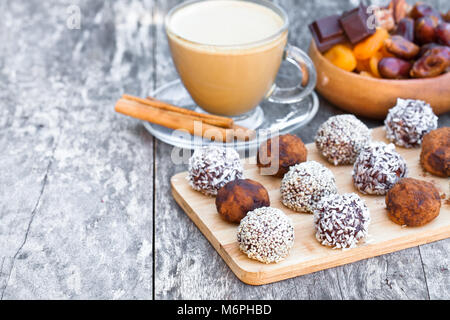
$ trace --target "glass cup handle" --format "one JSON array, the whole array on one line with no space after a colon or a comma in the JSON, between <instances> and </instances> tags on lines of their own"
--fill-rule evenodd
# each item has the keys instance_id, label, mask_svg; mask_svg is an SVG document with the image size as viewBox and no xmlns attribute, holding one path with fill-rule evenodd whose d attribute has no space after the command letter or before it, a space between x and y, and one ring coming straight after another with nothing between
<instances>
[{"instance_id":1,"label":"glass cup handle","mask_svg":"<svg viewBox=\"0 0 450 320\"><path fill-rule=\"evenodd\" d=\"M284 53L283 59L297 67L301 74L301 81L297 86L288 88L281 88L274 84L274 88L271 92L267 100L274 103L286 104L290 104L299 102L311 93L316 84L317 78L316 71L313 63L306 53L297 47L287 44Z\"/></svg>"}]
</instances>

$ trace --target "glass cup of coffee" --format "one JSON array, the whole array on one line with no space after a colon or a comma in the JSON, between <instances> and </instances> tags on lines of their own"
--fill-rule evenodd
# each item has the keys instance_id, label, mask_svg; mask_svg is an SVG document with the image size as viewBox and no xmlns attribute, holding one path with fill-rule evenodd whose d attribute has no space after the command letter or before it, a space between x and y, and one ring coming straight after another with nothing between
<instances>
[{"instance_id":1,"label":"glass cup of coffee","mask_svg":"<svg viewBox=\"0 0 450 320\"><path fill-rule=\"evenodd\" d=\"M182 3L170 10L165 20L165 27L173 60L181 81L194 101L200 108L209 113L233 117L239 123L255 128L260 124L263 118L262 110L258 105L265 99L273 103L288 104L299 102L311 93L316 83L316 74L313 63L307 55L297 47L287 44L288 32L288 17L285 11L275 4L264 0L193 0ZM301 79L296 87L289 88L280 88L274 82L283 59L289 62L298 68Z\"/></svg>"}]
</instances>

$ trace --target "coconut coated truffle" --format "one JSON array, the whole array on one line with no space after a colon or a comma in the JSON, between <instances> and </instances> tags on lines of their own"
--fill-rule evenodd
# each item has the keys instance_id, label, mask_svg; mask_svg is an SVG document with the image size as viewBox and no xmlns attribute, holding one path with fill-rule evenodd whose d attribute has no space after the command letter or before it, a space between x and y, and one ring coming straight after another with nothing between
<instances>
[{"instance_id":1,"label":"coconut coated truffle","mask_svg":"<svg viewBox=\"0 0 450 320\"><path fill-rule=\"evenodd\" d=\"M314 223L316 230L316 239L323 245L332 247L336 249L350 248L355 247L360 240L367 236L370 219L370 215L369 210L364 202L359 196L353 193L347 194L333 194L323 197L316 209L314 211Z\"/></svg>"},{"instance_id":2,"label":"coconut coated truffle","mask_svg":"<svg viewBox=\"0 0 450 320\"><path fill-rule=\"evenodd\" d=\"M290 167L299 163L305 162L307 158L307 150L302 140L295 135L289 134L278 136L269 139L260 145L257 156L257 165L261 168L270 168L263 172L268 172L268 175L272 175L281 178L287 173Z\"/></svg>"},{"instance_id":3,"label":"coconut coated truffle","mask_svg":"<svg viewBox=\"0 0 450 320\"><path fill-rule=\"evenodd\" d=\"M415 148L420 146L425 135L431 131L437 128L437 123L438 117L434 114L430 105L425 102L420 100L404 99L398 98L396 106L390 109L384 123L385 125L386 135L387 139L399 146L407 148Z\"/></svg>"},{"instance_id":4,"label":"coconut coated truffle","mask_svg":"<svg viewBox=\"0 0 450 320\"><path fill-rule=\"evenodd\" d=\"M267 264L280 262L287 257L294 242L294 229L291 221L281 210L270 207L265 207L254 210L248 213L246 217L242 219L238 228L237 238L240 250L250 258Z\"/></svg>"},{"instance_id":5,"label":"coconut coated truffle","mask_svg":"<svg viewBox=\"0 0 450 320\"><path fill-rule=\"evenodd\" d=\"M236 179L239 179L243 177L243 168L238 153L233 149L214 146L207 146L195 150L192 156L189 160L189 168L187 178L191 187L195 190L211 196L217 195L217 191L227 183Z\"/></svg>"},{"instance_id":6,"label":"coconut coated truffle","mask_svg":"<svg viewBox=\"0 0 450 320\"><path fill-rule=\"evenodd\" d=\"M319 127L315 139L316 146L320 152L327 160L329 162L335 165L342 165L353 164L363 147L371 141L371 132L366 125L359 120L353 115L339 115L331 117Z\"/></svg>"},{"instance_id":7,"label":"coconut coated truffle","mask_svg":"<svg viewBox=\"0 0 450 320\"><path fill-rule=\"evenodd\" d=\"M406 163L402 156L395 151L395 146L392 144L387 145L381 142L375 142L365 147L358 157L354 165L352 174L354 186L361 192L365 194L385 195L390 188L402 178L406 176L407 172Z\"/></svg>"},{"instance_id":8,"label":"coconut coated truffle","mask_svg":"<svg viewBox=\"0 0 450 320\"><path fill-rule=\"evenodd\" d=\"M312 213L315 206L320 200L322 197L330 194L337 193L337 190L335 178L332 172L327 168L315 161L308 161L291 167L289 171L284 177L281 184L281 189L282 203L289 208L298 212L307 212Z\"/></svg>"},{"instance_id":9,"label":"coconut coated truffle","mask_svg":"<svg viewBox=\"0 0 450 320\"><path fill-rule=\"evenodd\" d=\"M245 217L248 212L261 207L270 207L270 202L269 195L264 186L257 182L249 179L238 179L228 183L219 190L216 199L216 207L218 212L226 221L239 223L243 217Z\"/></svg>"}]
</instances>

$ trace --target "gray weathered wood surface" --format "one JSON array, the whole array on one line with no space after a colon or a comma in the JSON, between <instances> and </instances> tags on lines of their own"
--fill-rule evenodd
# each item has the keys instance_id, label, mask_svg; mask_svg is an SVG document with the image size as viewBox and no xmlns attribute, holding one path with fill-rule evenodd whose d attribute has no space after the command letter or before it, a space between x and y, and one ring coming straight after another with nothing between
<instances>
[{"instance_id":1,"label":"gray weathered wood surface","mask_svg":"<svg viewBox=\"0 0 450 320\"><path fill-rule=\"evenodd\" d=\"M144 96L157 87L176 78L162 25L165 12L179 1L148 0L88 1L5 1L0 2L0 295L3 299L153 299L437 299L450 299L450 239L421 246L261 287L248 286L239 281L204 237L171 197L169 179L175 173L186 170L185 166L172 164L170 158L172 147L158 141L147 133L140 122L113 113L113 104L122 93ZM305 26L315 18L353 7L357 1L311 0L306 1L278 0L291 16L290 42L306 50L310 37ZM317 127L330 116L341 112L321 98L320 112L310 124L296 132L306 143L311 142ZM81 9L81 29L67 28L68 6L75 4ZM433 0L437 8L449 10L448 0ZM450 117L449 113L440 118L440 126L450 126ZM379 126L380 122L363 119L370 127Z\"/></svg>"}]
</instances>

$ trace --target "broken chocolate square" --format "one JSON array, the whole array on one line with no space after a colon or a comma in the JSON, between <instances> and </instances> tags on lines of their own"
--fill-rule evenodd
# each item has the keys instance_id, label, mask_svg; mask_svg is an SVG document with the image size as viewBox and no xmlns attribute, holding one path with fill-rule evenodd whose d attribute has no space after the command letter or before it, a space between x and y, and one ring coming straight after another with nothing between
<instances>
[{"instance_id":1,"label":"broken chocolate square","mask_svg":"<svg viewBox=\"0 0 450 320\"><path fill-rule=\"evenodd\" d=\"M323 53L329 49L333 46L339 43L345 42L347 40L343 30L339 22L339 15L334 15L328 17L322 18L316 21L309 25L309 28L315 41L317 47L319 51Z\"/></svg>"},{"instance_id":2,"label":"broken chocolate square","mask_svg":"<svg viewBox=\"0 0 450 320\"><path fill-rule=\"evenodd\" d=\"M369 18L370 16L367 12L367 7L362 4L361 3L358 7L350 11L344 13L339 20L342 27L345 33L353 45L363 40L369 36L375 33L375 26L372 28L369 27Z\"/></svg>"}]
</instances>

